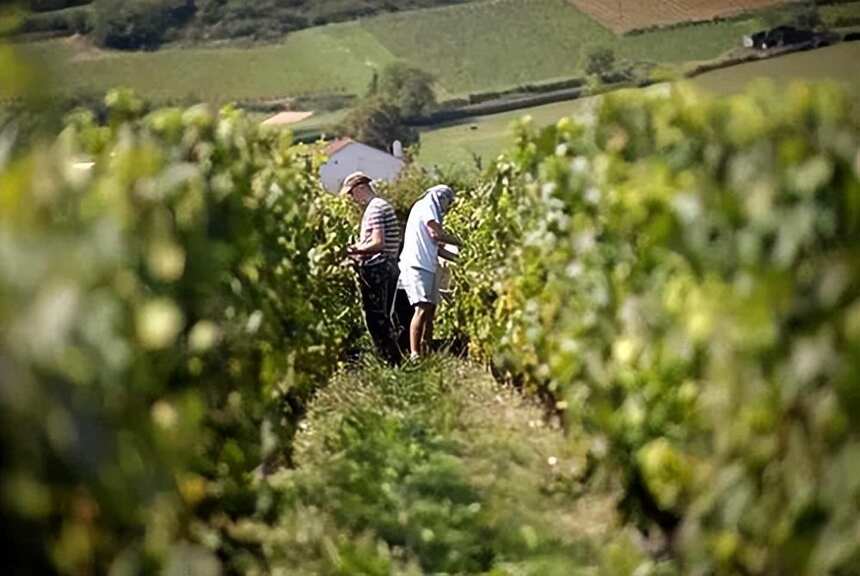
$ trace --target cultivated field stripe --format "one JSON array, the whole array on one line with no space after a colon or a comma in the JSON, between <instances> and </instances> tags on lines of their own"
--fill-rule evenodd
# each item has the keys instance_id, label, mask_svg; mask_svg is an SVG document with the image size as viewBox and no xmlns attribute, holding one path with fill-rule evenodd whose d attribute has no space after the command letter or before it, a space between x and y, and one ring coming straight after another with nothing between
<instances>
[{"instance_id":1,"label":"cultivated field stripe","mask_svg":"<svg viewBox=\"0 0 860 576\"><path fill-rule=\"evenodd\" d=\"M711 20L718 17L726 17L762 9L775 5L787 3L788 0L602 0L568 0L574 5L617 33L638 29L688 22Z\"/></svg>"}]
</instances>

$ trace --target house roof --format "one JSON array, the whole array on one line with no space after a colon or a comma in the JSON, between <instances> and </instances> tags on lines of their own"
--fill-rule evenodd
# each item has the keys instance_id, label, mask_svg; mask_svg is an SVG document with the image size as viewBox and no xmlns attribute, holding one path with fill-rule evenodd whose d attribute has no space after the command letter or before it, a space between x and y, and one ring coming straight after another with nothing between
<instances>
[{"instance_id":1,"label":"house roof","mask_svg":"<svg viewBox=\"0 0 860 576\"><path fill-rule=\"evenodd\" d=\"M324 151L327 156L331 156L351 144L356 142L350 138L341 138L332 141L327 145Z\"/></svg>"},{"instance_id":2,"label":"house roof","mask_svg":"<svg viewBox=\"0 0 860 576\"><path fill-rule=\"evenodd\" d=\"M280 126L293 124L301 121L313 115L313 112L309 111L285 111L274 115L262 122L262 125L267 126Z\"/></svg>"}]
</instances>

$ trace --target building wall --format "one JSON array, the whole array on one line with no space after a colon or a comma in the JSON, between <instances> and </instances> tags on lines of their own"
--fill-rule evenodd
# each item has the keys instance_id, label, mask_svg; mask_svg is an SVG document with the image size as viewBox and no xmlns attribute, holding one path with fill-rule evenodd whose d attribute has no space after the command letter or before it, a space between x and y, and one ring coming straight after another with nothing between
<instances>
[{"instance_id":1,"label":"building wall","mask_svg":"<svg viewBox=\"0 0 860 576\"><path fill-rule=\"evenodd\" d=\"M375 180L381 180L390 181L395 179L404 165L403 161L387 153L359 143L353 143L336 152L320 170L320 175L324 188L331 192L336 193L345 177L355 171L362 171Z\"/></svg>"}]
</instances>

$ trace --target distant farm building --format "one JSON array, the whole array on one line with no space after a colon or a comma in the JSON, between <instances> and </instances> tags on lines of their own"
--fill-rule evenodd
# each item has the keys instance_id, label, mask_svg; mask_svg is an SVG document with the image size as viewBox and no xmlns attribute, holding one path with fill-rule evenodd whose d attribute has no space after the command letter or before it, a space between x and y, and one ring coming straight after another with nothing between
<instances>
[{"instance_id":1,"label":"distant farm building","mask_svg":"<svg viewBox=\"0 0 860 576\"><path fill-rule=\"evenodd\" d=\"M402 158L384 151L374 148L348 138L344 138L333 141L326 146L325 151L328 161L320 170L320 175L324 188L332 193L337 192L344 178L354 171L362 171L375 180L393 181L399 174L405 164ZM400 150L399 142L395 142L394 151Z\"/></svg>"}]
</instances>

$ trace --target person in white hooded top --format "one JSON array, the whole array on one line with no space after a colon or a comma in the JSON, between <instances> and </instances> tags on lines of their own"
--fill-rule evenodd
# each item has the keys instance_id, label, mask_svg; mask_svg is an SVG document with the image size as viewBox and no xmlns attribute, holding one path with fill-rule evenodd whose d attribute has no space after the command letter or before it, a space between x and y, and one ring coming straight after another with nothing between
<instances>
[{"instance_id":1,"label":"person in white hooded top","mask_svg":"<svg viewBox=\"0 0 860 576\"><path fill-rule=\"evenodd\" d=\"M423 355L425 343L432 339L433 322L440 299L436 277L441 244L461 245L461 240L444 229L443 224L444 216L450 208L455 196L454 192L448 185L439 185L430 188L412 207L407 221L399 263L401 284L413 309L413 315L409 328L411 358Z\"/></svg>"}]
</instances>

